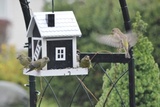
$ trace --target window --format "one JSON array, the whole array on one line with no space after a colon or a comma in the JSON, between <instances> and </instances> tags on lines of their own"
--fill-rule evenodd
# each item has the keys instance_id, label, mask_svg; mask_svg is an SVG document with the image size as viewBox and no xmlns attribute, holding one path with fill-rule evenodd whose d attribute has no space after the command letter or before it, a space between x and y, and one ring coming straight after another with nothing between
<instances>
[{"instance_id":1,"label":"window","mask_svg":"<svg viewBox=\"0 0 160 107\"><path fill-rule=\"evenodd\" d=\"M57 47L55 48L56 52L55 50L55 55L56 61L65 61L66 59L66 48L64 47Z\"/></svg>"}]
</instances>

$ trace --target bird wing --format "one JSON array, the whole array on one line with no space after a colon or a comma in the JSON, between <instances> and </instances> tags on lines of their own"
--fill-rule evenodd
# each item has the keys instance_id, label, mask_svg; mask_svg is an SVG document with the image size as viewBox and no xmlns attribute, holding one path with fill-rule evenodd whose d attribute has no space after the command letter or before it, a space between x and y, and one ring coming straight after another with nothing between
<instances>
[{"instance_id":1,"label":"bird wing","mask_svg":"<svg viewBox=\"0 0 160 107\"><path fill-rule=\"evenodd\" d=\"M98 42L102 44L108 45L113 47L120 48L122 47L121 40L116 37L117 36L109 35L103 35L105 36L100 36L96 39L97 41Z\"/></svg>"},{"instance_id":2,"label":"bird wing","mask_svg":"<svg viewBox=\"0 0 160 107\"><path fill-rule=\"evenodd\" d=\"M49 58L43 57L45 58L43 58L39 60L40 62L40 66L36 69L38 70L40 70L49 62Z\"/></svg>"},{"instance_id":3,"label":"bird wing","mask_svg":"<svg viewBox=\"0 0 160 107\"><path fill-rule=\"evenodd\" d=\"M132 32L128 32L126 35L128 40L129 46L132 47L136 44L138 39L137 34Z\"/></svg>"},{"instance_id":4,"label":"bird wing","mask_svg":"<svg viewBox=\"0 0 160 107\"><path fill-rule=\"evenodd\" d=\"M29 69L26 73L31 71L35 69L38 69L38 71L41 66L41 60L36 60L38 61L34 61L29 64Z\"/></svg>"},{"instance_id":5,"label":"bird wing","mask_svg":"<svg viewBox=\"0 0 160 107\"><path fill-rule=\"evenodd\" d=\"M42 60L41 63L40 69L42 69L47 63L47 61L46 60Z\"/></svg>"},{"instance_id":6,"label":"bird wing","mask_svg":"<svg viewBox=\"0 0 160 107\"><path fill-rule=\"evenodd\" d=\"M41 60L36 60L38 61L35 61L31 63L33 67L34 66L36 68L40 67L41 65Z\"/></svg>"},{"instance_id":7,"label":"bird wing","mask_svg":"<svg viewBox=\"0 0 160 107\"><path fill-rule=\"evenodd\" d=\"M31 62L31 58L27 57L27 59L30 63Z\"/></svg>"}]
</instances>

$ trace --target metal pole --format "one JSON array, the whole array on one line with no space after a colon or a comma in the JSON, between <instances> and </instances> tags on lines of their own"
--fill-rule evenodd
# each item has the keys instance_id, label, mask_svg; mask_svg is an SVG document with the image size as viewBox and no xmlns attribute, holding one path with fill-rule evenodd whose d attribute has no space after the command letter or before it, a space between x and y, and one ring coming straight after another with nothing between
<instances>
[{"instance_id":1,"label":"metal pole","mask_svg":"<svg viewBox=\"0 0 160 107\"><path fill-rule=\"evenodd\" d=\"M125 0L119 0L119 1L121 8L123 16L125 28L126 30L127 31L131 30L131 24L128 10L127 5Z\"/></svg>"},{"instance_id":2,"label":"metal pole","mask_svg":"<svg viewBox=\"0 0 160 107\"><path fill-rule=\"evenodd\" d=\"M130 97L129 95L130 99L130 107L136 107L135 100L135 78L134 65L134 60L132 56L133 52L131 48L130 53L131 57L131 61L128 63L129 71L129 93Z\"/></svg>"},{"instance_id":3,"label":"metal pole","mask_svg":"<svg viewBox=\"0 0 160 107\"><path fill-rule=\"evenodd\" d=\"M29 85L30 99L30 107L36 107L37 98L35 86L35 77L33 76L29 76ZM27 0L19 0L21 5L22 10L25 22L26 28L27 31L29 24L31 18L30 14L29 7ZM31 38L28 38L28 55L31 59L32 55L31 52L32 54L31 43L32 45L31 40L32 42Z\"/></svg>"},{"instance_id":4,"label":"metal pole","mask_svg":"<svg viewBox=\"0 0 160 107\"><path fill-rule=\"evenodd\" d=\"M129 70L129 103L130 107L134 107L136 106L135 103L135 80L134 76L135 78L134 69L134 60L132 55L133 55L132 47L129 52L131 56L131 58L128 64ZM125 0L119 0L119 1L122 11L124 22L125 27L126 31L132 30L131 29L131 24L128 10L127 5Z\"/></svg>"},{"instance_id":5,"label":"metal pole","mask_svg":"<svg viewBox=\"0 0 160 107\"><path fill-rule=\"evenodd\" d=\"M52 12L54 12L54 0L52 0Z\"/></svg>"},{"instance_id":6,"label":"metal pole","mask_svg":"<svg viewBox=\"0 0 160 107\"><path fill-rule=\"evenodd\" d=\"M22 10L25 22L26 28L27 31L29 24L31 18L30 14L29 7L27 0L19 0L20 2L20 3Z\"/></svg>"}]
</instances>

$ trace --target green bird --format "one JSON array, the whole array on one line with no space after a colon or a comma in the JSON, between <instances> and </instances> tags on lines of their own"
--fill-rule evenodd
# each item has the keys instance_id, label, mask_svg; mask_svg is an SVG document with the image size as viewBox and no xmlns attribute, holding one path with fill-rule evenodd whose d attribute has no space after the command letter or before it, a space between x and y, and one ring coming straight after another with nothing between
<instances>
[{"instance_id":1,"label":"green bird","mask_svg":"<svg viewBox=\"0 0 160 107\"><path fill-rule=\"evenodd\" d=\"M92 68L92 66L90 56L86 55L80 60L80 67L85 68L90 68L88 69Z\"/></svg>"},{"instance_id":2,"label":"green bird","mask_svg":"<svg viewBox=\"0 0 160 107\"><path fill-rule=\"evenodd\" d=\"M22 54L18 55L17 59L18 59L21 65L25 67L23 68L29 68L29 63L30 65L31 59L29 57L24 55L25 54Z\"/></svg>"},{"instance_id":3,"label":"green bird","mask_svg":"<svg viewBox=\"0 0 160 107\"><path fill-rule=\"evenodd\" d=\"M125 58L130 58L129 49L134 46L137 42L137 35L135 33L131 32L129 32L125 34L121 32L119 28L113 28L112 31L112 35L105 35L97 38L96 41L103 44L118 48L119 49L123 49L125 53Z\"/></svg>"},{"instance_id":4,"label":"green bird","mask_svg":"<svg viewBox=\"0 0 160 107\"><path fill-rule=\"evenodd\" d=\"M50 60L48 57L44 57L41 59L39 59L30 63L29 65L29 69L26 73L30 72L31 71L36 69L38 71L42 69Z\"/></svg>"}]
</instances>

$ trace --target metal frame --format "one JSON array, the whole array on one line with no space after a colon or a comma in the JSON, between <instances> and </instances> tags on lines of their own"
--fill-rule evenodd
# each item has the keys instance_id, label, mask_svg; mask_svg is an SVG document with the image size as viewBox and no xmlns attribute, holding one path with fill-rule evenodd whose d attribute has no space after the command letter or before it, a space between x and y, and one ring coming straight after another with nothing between
<instances>
[{"instance_id":1,"label":"metal frame","mask_svg":"<svg viewBox=\"0 0 160 107\"><path fill-rule=\"evenodd\" d=\"M93 58L92 62L98 62L119 63L128 63L129 73L129 103L130 107L135 107L135 88L134 65L134 61L133 56L132 58L133 52L131 48L130 51L131 59L126 59L124 56L124 54L98 54ZM29 82L30 100L30 107L36 107L37 98L35 86L35 77L33 76L29 76ZM126 30L127 31L131 30L131 26L130 19L126 2L125 0L119 0L119 1L122 11L124 21L124 25ZM29 8L27 0L19 0L20 2L24 17L26 25L26 29L27 29L31 18L30 15ZM28 38L28 46L24 46L27 47L28 47L28 56L31 57L32 57L31 54L32 53L31 46L32 43L31 38ZM91 57L96 54L88 53L82 53L84 54L80 54L81 59L84 55L89 55Z\"/></svg>"},{"instance_id":2,"label":"metal frame","mask_svg":"<svg viewBox=\"0 0 160 107\"><path fill-rule=\"evenodd\" d=\"M35 86L35 77L33 76L29 76L29 85L30 89L29 87L30 101L30 107L36 107L37 98ZM29 7L28 3L29 4L30 3L26 0L18 0L20 1L21 9L22 7L22 11L24 18L26 27L26 31L27 30L31 19ZM28 55L31 59L32 57L32 45L31 47L32 41L30 37L28 39L28 43L24 44L27 45L23 47L28 47Z\"/></svg>"}]
</instances>

